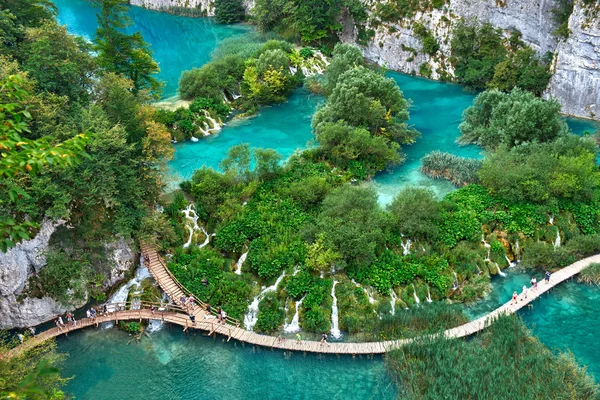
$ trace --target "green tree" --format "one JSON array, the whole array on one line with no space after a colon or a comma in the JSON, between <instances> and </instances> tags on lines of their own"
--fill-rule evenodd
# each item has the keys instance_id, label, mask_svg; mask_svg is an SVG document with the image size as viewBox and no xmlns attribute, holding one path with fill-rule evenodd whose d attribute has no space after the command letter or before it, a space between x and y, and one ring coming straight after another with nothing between
<instances>
[{"instance_id":1,"label":"green tree","mask_svg":"<svg viewBox=\"0 0 600 400\"><path fill-rule=\"evenodd\" d=\"M242 0L215 0L215 16L218 23L229 24L239 22L243 20L245 16L245 11L244 6Z\"/></svg>"},{"instance_id":2,"label":"green tree","mask_svg":"<svg viewBox=\"0 0 600 400\"><path fill-rule=\"evenodd\" d=\"M330 65L328 65L324 75L326 79L325 88L326 93L330 94L336 86L340 76L347 71L353 68L364 64L364 59L362 53L358 47L348 44L340 44L342 43L336 45L333 51Z\"/></svg>"},{"instance_id":3,"label":"green tree","mask_svg":"<svg viewBox=\"0 0 600 400\"><path fill-rule=\"evenodd\" d=\"M158 98L161 90L161 83L152 76L159 72L158 64L153 60L149 46L143 39L140 32L129 35L122 31L133 24L127 14L126 0L99 0L100 12L97 16L99 26L94 40L95 48L98 53L97 60L99 66L106 71L122 74L134 83L134 93L144 90L148 90L152 96Z\"/></svg>"},{"instance_id":4,"label":"green tree","mask_svg":"<svg viewBox=\"0 0 600 400\"><path fill-rule=\"evenodd\" d=\"M463 120L459 127L461 134L459 141L463 143L476 143L487 149L493 149L502 144L511 147L530 142L549 142L568 132L568 127L560 115L560 104L555 100L546 101L536 97L531 93L518 89L514 89L507 94L494 89L483 92L477 96L472 107L468 108L464 113Z\"/></svg>"},{"instance_id":5,"label":"green tree","mask_svg":"<svg viewBox=\"0 0 600 400\"><path fill-rule=\"evenodd\" d=\"M410 187L403 190L395 196L388 208L398 231L404 235L412 239L435 239L438 232L438 226L441 219L441 207L435 195L432 191L427 189L414 187Z\"/></svg>"}]
</instances>

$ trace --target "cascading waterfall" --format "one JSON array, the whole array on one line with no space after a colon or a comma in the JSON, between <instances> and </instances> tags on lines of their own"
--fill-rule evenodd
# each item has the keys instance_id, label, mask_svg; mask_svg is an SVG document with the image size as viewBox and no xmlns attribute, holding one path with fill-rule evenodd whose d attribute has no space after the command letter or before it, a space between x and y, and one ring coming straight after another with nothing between
<instances>
[{"instance_id":1,"label":"cascading waterfall","mask_svg":"<svg viewBox=\"0 0 600 400\"><path fill-rule=\"evenodd\" d=\"M363 287L359 284L353 279L352 278L352 283L357 287L362 288L365 294L367 295L369 303L371 304L375 304L377 302L372 295L367 289Z\"/></svg>"},{"instance_id":2,"label":"cascading waterfall","mask_svg":"<svg viewBox=\"0 0 600 400\"><path fill-rule=\"evenodd\" d=\"M342 337L341 331L339 329L339 317L338 312L337 299L335 293L335 287L338 282L334 280L331 293L332 300L331 327L331 331L330 329L331 334L334 338L339 339Z\"/></svg>"},{"instance_id":3,"label":"cascading waterfall","mask_svg":"<svg viewBox=\"0 0 600 400\"><path fill-rule=\"evenodd\" d=\"M401 244L401 246L403 250L403 255L407 255L411 253L410 249L412 245L412 241L409 239L405 240L407 241L402 241Z\"/></svg>"},{"instance_id":4,"label":"cascading waterfall","mask_svg":"<svg viewBox=\"0 0 600 400\"><path fill-rule=\"evenodd\" d=\"M215 234L208 234L204 227L200 227L197 222L199 218L195 212L193 204L189 204L187 208L181 212L185 215L186 223L186 227L189 231L189 237L187 242L182 247L187 248L192 244L193 238L195 233L199 231L203 233L205 237L205 241L198 247L202 248L209 244L211 236L215 236Z\"/></svg>"},{"instance_id":5,"label":"cascading waterfall","mask_svg":"<svg viewBox=\"0 0 600 400\"><path fill-rule=\"evenodd\" d=\"M455 289L459 287L459 282L458 277L456 271L453 271L454 278L453 287Z\"/></svg>"},{"instance_id":6,"label":"cascading waterfall","mask_svg":"<svg viewBox=\"0 0 600 400\"><path fill-rule=\"evenodd\" d=\"M252 303L248 306L248 311L244 317L244 322L246 329L252 331L258 319L258 307L260 302L264 297L268 293L276 290L285 275L285 270L274 284L268 287L263 287L260 293L253 299Z\"/></svg>"},{"instance_id":7,"label":"cascading waterfall","mask_svg":"<svg viewBox=\"0 0 600 400\"><path fill-rule=\"evenodd\" d=\"M555 249L561 246L561 240L560 231L557 227L557 236L555 240L554 245L553 243Z\"/></svg>"},{"instance_id":8,"label":"cascading waterfall","mask_svg":"<svg viewBox=\"0 0 600 400\"><path fill-rule=\"evenodd\" d=\"M429 285L427 285L427 296L426 300L428 303L432 303L432 301Z\"/></svg>"},{"instance_id":9,"label":"cascading waterfall","mask_svg":"<svg viewBox=\"0 0 600 400\"><path fill-rule=\"evenodd\" d=\"M488 250L487 258L484 260L488 261L490 260L491 250L491 246L490 244L486 242L484 235L482 233L482 237L481 240L483 243L485 248L489 249Z\"/></svg>"},{"instance_id":10,"label":"cascading waterfall","mask_svg":"<svg viewBox=\"0 0 600 400\"><path fill-rule=\"evenodd\" d=\"M246 251L246 252L242 254L236 264L236 268L235 272L237 275L241 275L242 273L242 266L245 261L249 251Z\"/></svg>"},{"instance_id":11,"label":"cascading waterfall","mask_svg":"<svg viewBox=\"0 0 600 400\"><path fill-rule=\"evenodd\" d=\"M390 290L391 302L390 300L391 309L390 314L395 315L395 305L397 300L397 296L392 287Z\"/></svg>"},{"instance_id":12,"label":"cascading waterfall","mask_svg":"<svg viewBox=\"0 0 600 400\"><path fill-rule=\"evenodd\" d=\"M415 301L416 304L420 304L420 300L416 292L416 289L414 284L412 284L413 289L413 293Z\"/></svg>"},{"instance_id":13,"label":"cascading waterfall","mask_svg":"<svg viewBox=\"0 0 600 400\"><path fill-rule=\"evenodd\" d=\"M506 254L505 257L505 258L507 262L509 267L512 268L516 266L517 264L517 263L510 260Z\"/></svg>"},{"instance_id":14,"label":"cascading waterfall","mask_svg":"<svg viewBox=\"0 0 600 400\"><path fill-rule=\"evenodd\" d=\"M149 321L149 324L146 330L146 332L151 333L161 330L164 324L163 321L157 319L153 319ZM167 294L163 292L161 300L161 305L165 305L169 303L169 298ZM159 307L158 310L163 310L163 307Z\"/></svg>"},{"instance_id":15,"label":"cascading waterfall","mask_svg":"<svg viewBox=\"0 0 600 400\"><path fill-rule=\"evenodd\" d=\"M499 263L495 263L495 264L497 268L498 274L503 277L507 276L506 275L500 268L498 264Z\"/></svg>"},{"instance_id":16,"label":"cascading waterfall","mask_svg":"<svg viewBox=\"0 0 600 400\"><path fill-rule=\"evenodd\" d=\"M108 307L108 312L113 312L117 311L117 306L113 303L125 303L127 300L130 291L132 287L140 285L142 281L148 278L151 278L152 276L150 272L144 263L143 257L140 255L140 265L136 271L134 277L129 281L125 284L120 287L107 301L107 303L112 305ZM113 322L107 322L102 324L102 328L109 328L115 325ZM139 307L132 306L131 309L139 309Z\"/></svg>"},{"instance_id":17,"label":"cascading waterfall","mask_svg":"<svg viewBox=\"0 0 600 400\"><path fill-rule=\"evenodd\" d=\"M550 225L554 225L554 221L555 217L554 215L550 215L549 220Z\"/></svg>"},{"instance_id":18,"label":"cascading waterfall","mask_svg":"<svg viewBox=\"0 0 600 400\"><path fill-rule=\"evenodd\" d=\"M517 263L520 262L520 250L518 238L515 243L515 255L517 259Z\"/></svg>"},{"instance_id":19,"label":"cascading waterfall","mask_svg":"<svg viewBox=\"0 0 600 400\"><path fill-rule=\"evenodd\" d=\"M299 320L299 310L302 303L306 295L305 296L295 303L295 313L290 323L289 324L285 324L283 330L287 333L294 333L300 331Z\"/></svg>"}]
</instances>

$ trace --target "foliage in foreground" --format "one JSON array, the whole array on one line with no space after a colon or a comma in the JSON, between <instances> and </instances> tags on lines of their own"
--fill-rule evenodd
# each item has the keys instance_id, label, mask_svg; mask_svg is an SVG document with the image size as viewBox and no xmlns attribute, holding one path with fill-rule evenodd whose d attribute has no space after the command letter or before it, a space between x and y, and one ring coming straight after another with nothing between
<instances>
[{"instance_id":1,"label":"foliage in foreground","mask_svg":"<svg viewBox=\"0 0 600 400\"><path fill-rule=\"evenodd\" d=\"M571 355L562 353L555 355L541 343L533 337L520 319L515 316L502 316L492 326L471 341L455 340L438 337L422 338L390 353L386 359L386 364L401 390L400 399L434 400L463 398L494 399L597 399L599 395L598 387L584 369L577 365Z\"/></svg>"},{"instance_id":2,"label":"foliage in foreground","mask_svg":"<svg viewBox=\"0 0 600 400\"><path fill-rule=\"evenodd\" d=\"M600 263L595 263L590 265L581 272L578 276L578 281L584 283L592 285L600 285Z\"/></svg>"},{"instance_id":3,"label":"foliage in foreground","mask_svg":"<svg viewBox=\"0 0 600 400\"><path fill-rule=\"evenodd\" d=\"M65 356L56 352L56 344L54 340L47 340L23 354L15 356L8 360L0 359L0 399L61 400L68 398L62 390L68 379L62 378L59 373L59 369L64 361ZM10 341L7 331L0 331L0 354L4 354L18 343L14 338Z\"/></svg>"}]
</instances>

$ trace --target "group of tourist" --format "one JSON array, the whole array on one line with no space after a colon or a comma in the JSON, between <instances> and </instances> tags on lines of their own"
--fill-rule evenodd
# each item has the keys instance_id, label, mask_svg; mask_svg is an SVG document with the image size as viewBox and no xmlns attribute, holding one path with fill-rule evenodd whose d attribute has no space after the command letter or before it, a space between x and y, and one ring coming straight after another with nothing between
<instances>
[{"instance_id":1,"label":"group of tourist","mask_svg":"<svg viewBox=\"0 0 600 400\"><path fill-rule=\"evenodd\" d=\"M528 291L529 290L525 284L522 289L521 298L520 300L523 301L527 299ZM535 276L531 278L531 290L537 290L538 286L538 282ZM513 293L511 304L517 304L519 300L519 296L516 290ZM545 271L545 275L544 280L546 284L548 284L550 280L551 275L550 271Z\"/></svg>"},{"instance_id":2,"label":"group of tourist","mask_svg":"<svg viewBox=\"0 0 600 400\"><path fill-rule=\"evenodd\" d=\"M180 302L183 308L185 308L192 323L192 326L196 324L194 311L196 306L195 299L191 293L187 298L181 295ZM227 319L228 315L221 307L218 307L216 313L216 317L219 323L227 323ZM205 319L215 318L212 314L212 308L208 302L204 307L205 312L206 310Z\"/></svg>"}]
</instances>

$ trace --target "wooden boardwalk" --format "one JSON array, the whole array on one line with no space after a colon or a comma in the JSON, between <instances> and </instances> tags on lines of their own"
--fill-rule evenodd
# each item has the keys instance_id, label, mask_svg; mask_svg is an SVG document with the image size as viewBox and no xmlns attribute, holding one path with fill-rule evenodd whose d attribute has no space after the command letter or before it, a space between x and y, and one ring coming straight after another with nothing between
<instances>
[{"instance_id":1,"label":"wooden boardwalk","mask_svg":"<svg viewBox=\"0 0 600 400\"><path fill-rule=\"evenodd\" d=\"M70 331L109 321L122 320L161 320L182 326L186 329L197 329L205 331L210 335L217 334L227 336L228 340L233 339L254 345L291 351L355 355L364 354L381 354L408 343L413 339L408 339L374 342L351 343L347 342L335 342L323 344L317 341L286 339L282 339L245 330L234 320L228 318L227 323L219 323L215 315L207 313L202 302L197 301L197 305L190 311L195 317L195 325L191 321L189 316L181 311L157 311L153 314L149 309L131 310L120 311L97 317L96 321L85 319L79 320L76 328L71 327ZM511 314L526 306L558 284L573 277L590 264L600 262L600 254L578 261L552 274L550 283L539 282L537 289L529 288L527 299L521 299L514 305L510 301L488 314L478 319L444 332L445 336L452 338L459 338L469 336L483 330L501 314ZM159 254L151 247L143 247L141 252L151 260L147 266L162 290L177 304L182 296L186 296L191 293L180 284L168 269ZM8 355L9 357L33 347L43 341L65 333L64 329L53 328L38 335L12 350ZM515 288L519 293L521 288Z\"/></svg>"}]
</instances>

